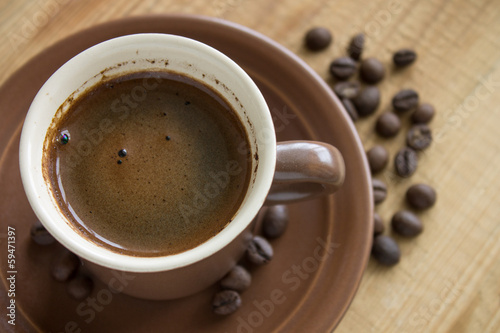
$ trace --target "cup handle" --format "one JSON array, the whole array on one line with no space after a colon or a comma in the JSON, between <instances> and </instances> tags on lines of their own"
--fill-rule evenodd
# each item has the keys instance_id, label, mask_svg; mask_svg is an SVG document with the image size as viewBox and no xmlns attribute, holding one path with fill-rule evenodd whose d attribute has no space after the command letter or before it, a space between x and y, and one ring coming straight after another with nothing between
<instances>
[{"instance_id":1,"label":"cup handle","mask_svg":"<svg viewBox=\"0 0 500 333\"><path fill-rule=\"evenodd\" d=\"M272 185L265 202L266 205L286 204L299 201L307 200L322 195L327 195L333 193L339 189L344 182L345 174L345 165L341 154L338 149L326 143L311 141L286 141L277 143L277 157L275 173Z\"/></svg>"}]
</instances>

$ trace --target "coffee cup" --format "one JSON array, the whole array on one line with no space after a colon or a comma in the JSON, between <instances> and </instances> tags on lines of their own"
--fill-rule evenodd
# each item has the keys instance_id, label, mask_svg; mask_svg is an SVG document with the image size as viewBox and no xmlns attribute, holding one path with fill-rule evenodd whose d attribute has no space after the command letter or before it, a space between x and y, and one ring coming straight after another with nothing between
<instances>
[{"instance_id":1,"label":"coffee cup","mask_svg":"<svg viewBox=\"0 0 500 333\"><path fill-rule=\"evenodd\" d=\"M56 71L41 88L30 106L22 131L20 145L20 166L23 185L31 207L44 226L62 245L79 256L88 270L111 288L118 290L112 284L120 278L127 282L119 291L132 296L155 300L180 298L203 290L225 275L242 257L251 238L255 217L263 205L291 203L333 193L342 185L345 173L344 161L338 150L329 144L310 141L291 141L277 143L272 118L264 97L247 73L225 55L209 46L191 39L167 34L135 34L108 40L92 47L75 56ZM189 78L200 83L219 94L229 104L247 135L250 172L242 199L230 221L212 237L184 251L170 255L150 256L133 255L110 250L68 221L68 215L61 208L48 175L47 166L48 133L52 131L55 123L71 109L71 103L103 81L139 72L158 72L162 71Z\"/></svg>"}]
</instances>

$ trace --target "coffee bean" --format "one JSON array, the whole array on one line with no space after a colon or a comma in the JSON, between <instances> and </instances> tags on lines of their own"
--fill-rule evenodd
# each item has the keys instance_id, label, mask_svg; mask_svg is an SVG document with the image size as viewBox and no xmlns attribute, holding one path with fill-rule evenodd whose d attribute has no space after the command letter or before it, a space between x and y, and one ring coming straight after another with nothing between
<instances>
[{"instance_id":1,"label":"coffee bean","mask_svg":"<svg viewBox=\"0 0 500 333\"><path fill-rule=\"evenodd\" d=\"M382 202L386 199L387 195L387 188L386 184L382 181L378 179L372 179L373 194L374 198L374 204L378 204Z\"/></svg>"},{"instance_id":2,"label":"coffee bean","mask_svg":"<svg viewBox=\"0 0 500 333\"><path fill-rule=\"evenodd\" d=\"M330 65L330 72L332 76L339 80L346 80L354 74L356 70L356 65L355 61L351 58L347 57L341 57L334 60Z\"/></svg>"},{"instance_id":3,"label":"coffee bean","mask_svg":"<svg viewBox=\"0 0 500 333\"><path fill-rule=\"evenodd\" d=\"M336 94L339 98L343 98L352 99L357 96L360 91L360 86L359 82L355 81L346 81L344 82L339 82L334 85L333 89Z\"/></svg>"},{"instance_id":4,"label":"coffee bean","mask_svg":"<svg viewBox=\"0 0 500 333\"><path fill-rule=\"evenodd\" d=\"M262 232L265 237L270 238L276 238L281 236L285 232L288 222L289 216L288 211L288 207L285 205L276 205L268 208L263 218L262 225Z\"/></svg>"},{"instance_id":5,"label":"coffee bean","mask_svg":"<svg viewBox=\"0 0 500 333\"><path fill-rule=\"evenodd\" d=\"M411 64L416 60L417 56L416 52L414 50L408 49L401 49L394 53L393 57L393 61L396 66L401 67L407 66Z\"/></svg>"},{"instance_id":6,"label":"coffee bean","mask_svg":"<svg viewBox=\"0 0 500 333\"><path fill-rule=\"evenodd\" d=\"M417 92L412 89L403 89L394 96L392 100L392 104L395 110L400 112L404 112L409 111L416 107L419 102L419 96Z\"/></svg>"},{"instance_id":7,"label":"coffee bean","mask_svg":"<svg viewBox=\"0 0 500 333\"><path fill-rule=\"evenodd\" d=\"M435 113L435 111L434 107L430 104L426 103L421 103L413 113L411 116L411 121L415 124L420 124L429 123L432 119Z\"/></svg>"},{"instance_id":8,"label":"coffee bean","mask_svg":"<svg viewBox=\"0 0 500 333\"><path fill-rule=\"evenodd\" d=\"M423 230L423 225L419 218L414 214L408 211L403 210L394 214L392 218L391 223L393 230L398 234L405 237L414 237L420 234Z\"/></svg>"},{"instance_id":9,"label":"coffee bean","mask_svg":"<svg viewBox=\"0 0 500 333\"><path fill-rule=\"evenodd\" d=\"M253 263L258 265L262 265L268 263L272 259L273 255L273 249L271 245L265 238L259 236L255 236L251 241L247 250L247 257L249 261Z\"/></svg>"},{"instance_id":10,"label":"coffee bean","mask_svg":"<svg viewBox=\"0 0 500 333\"><path fill-rule=\"evenodd\" d=\"M365 37L363 33L362 33L355 35L351 40L348 47L347 52L350 57L355 60L359 60L364 49Z\"/></svg>"},{"instance_id":11,"label":"coffee bean","mask_svg":"<svg viewBox=\"0 0 500 333\"><path fill-rule=\"evenodd\" d=\"M220 315L228 315L233 313L240 308L242 302L239 293L233 290L224 290L215 294L212 303L212 309L215 314Z\"/></svg>"},{"instance_id":12,"label":"coffee bean","mask_svg":"<svg viewBox=\"0 0 500 333\"><path fill-rule=\"evenodd\" d=\"M55 242L55 238L49 233L41 223L40 221L36 221L32 226L30 232L31 239L37 244L40 245L49 245L54 243Z\"/></svg>"},{"instance_id":13,"label":"coffee bean","mask_svg":"<svg viewBox=\"0 0 500 333\"><path fill-rule=\"evenodd\" d=\"M360 91L360 93L352 100L360 116L367 116L375 112L380 102L380 92L378 88L374 86L369 86L364 89Z\"/></svg>"},{"instance_id":14,"label":"coffee bean","mask_svg":"<svg viewBox=\"0 0 500 333\"><path fill-rule=\"evenodd\" d=\"M313 51L317 51L322 50L329 46L331 43L333 38L329 30L323 27L315 27L317 28L310 29L307 33L305 37L305 43L308 48Z\"/></svg>"},{"instance_id":15,"label":"coffee bean","mask_svg":"<svg viewBox=\"0 0 500 333\"><path fill-rule=\"evenodd\" d=\"M251 282L251 274L243 267L239 265L235 265L231 270L220 282L221 289L226 289L238 291L240 292L246 290L250 286Z\"/></svg>"},{"instance_id":16,"label":"coffee bean","mask_svg":"<svg viewBox=\"0 0 500 333\"><path fill-rule=\"evenodd\" d=\"M366 152L369 165L372 172L372 173L376 173L382 171L386 166L388 164L389 156L387 149L380 145L374 145L367 153Z\"/></svg>"},{"instance_id":17,"label":"coffee bean","mask_svg":"<svg viewBox=\"0 0 500 333\"><path fill-rule=\"evenodd\" d=\"M435 190L431 186L424 184L416 184L409 187L406 193L406 199L409 205L414 208L420 210L427 209L431 207L435 204L437 195Z\"/></svg>"},{"instance_id":18,"label":"coffee bean","mask_svg":"<svg viewBox=\"0 0 500 333\"><path fill-rule=\"evenodd\" d=\"M80 265L80 261L78 257L70 251L64 249L58 253L54 259L51 269L51 274L53 278L57 281L62 282L66 281L74 275Z\"/></svg>"},{"instance_id":19,"label":"coffee bean","mask_svg":"<svg viewBox=\"0 0 500 333\"><path fill-rule=\"evenodd\" d=\"M90 295L93 289L94 285L93 280L86 275L80 274L68 282L66 287L69 295L74 299L78 301L84 300L86 298Z\"/></svg>"},{"instance_id":20,"label":"coffee bean","mask_svg":"<svg viewBox=\"0 0 500 333\"><path fill-rule=\"evenodd\" d=\"M384 235L379 235L374 238L372 248L372 254L375 259L381 264L388 266L392 266L398 263L400 259L400 250L398 245L394 239L388 236Z\"/></svg>"},{"instance_id":21,"label":"coffee bean","mask_svg":"<svg viewBox=\"0 0 500 333\"><path fill-rule=\"evenodd\" d=\"M419 124L411 127L407 134L407 138L406 142L408 146L418 151L424 150L431 145L432 139L432 133L430 128L425 124Z\"/></svg>"},{"instance_id":22,"label":"coffee bean","mask_svg":"<svg viewBox=\"0 0 500 333\"><path fill-rule=\"evenodd\" d=\"M380 82L384 78L385 74L385 70L384 66L378 59L374 58L367 58L362 61L360 67L360 75L363 80L368 83L373 84Z\"/></svg>"},{"instance_id":23,"label":"coffee bean","mask_svg":"<svg viewBox=\"0 0 500 333\"><path fill-rule=\"evenodd\" d=\"M374 228L373 230L374 236L377 236L383 233L385 229L385 227L382 219L378 213L374 212Z\"/></svg>"},{"instance_id":24,"label":"coffee bean","mask_svg":"<svg viewBox=\"0 0 500 333\"><path fill-rule=\"evenodd\" d=\"M416 171L418 163L418 159L417 154L413 149L405 147L400 150L396 155L394 161L395 168L398 175L404 178L410 177Z\"/></svg>"},{"instance_id":25,"label":"coffee bean","mask_svg":"<svg viewBox=\"0 0 500 333\"><path fill-rule=\"evenodd\" d=\"M352 101L346 98L342 98L341 101L345 109L353 122L357 121L359 118L359 116L355 106L354 105Z\"/></svg>"},{"instance_id":26,"label":"coffee bean","mask_svg":"<svg viewBox=\"0 0 500 333\"><path fill-rule=\"evenodd\" d=\"M385 112L378 117L375 128L377 133L381 136L387 138L393 137L397 135L401 128L401 122L399 118L395 113L391 112Z\"/></svg>"}]
</instances>

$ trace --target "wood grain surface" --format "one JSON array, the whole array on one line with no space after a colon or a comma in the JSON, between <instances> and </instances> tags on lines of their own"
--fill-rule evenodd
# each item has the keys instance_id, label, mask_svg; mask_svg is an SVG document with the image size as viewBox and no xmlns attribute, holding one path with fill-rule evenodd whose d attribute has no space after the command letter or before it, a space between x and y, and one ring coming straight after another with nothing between
<instances>
[{"instance_id":1,"label":"wood grain surface","mask_svg":"<svg viewBox=\"0 0 500 333\"><path fill-rule=\"evenodd\" d=\"M435 104L437 115L431 124L435 139L432 145L421 157L418 171L411 179L401 180L395 177L390 167L378 177L390 184L388 199L376 208L384 219L387 227L392 214L404 207L404 193L410 184L424 181L438 190L438 202L434 208L420 215L425 225L424 233L415 239L407 240L396 237L402 252L402 260L396 267L385 268L370 260L358 293L336 332L500 332L500 39L500 3L496 0L437 0L433 1L343 0L334 1L290 0L271 1L257 0L187 1L125 0L121 1L99 0L0 0L0 84L33 56L64 37L96 24L124 17L154 13L193 13L223 18L241 24L265 34L299 55L324 78L328 79L328 65L334 57L344 55L347 42L354 33L365 32L367 40L364 56L376 56L388 66L388 79L379 84L382 94L381 113L388 109L393 94L406 86L420 91L421 100ZM326 51L312 54L303 49L303 35L311 26L327 26L334 34L334 43ZM375 116L355 123L366 149L379 142L387 146L392 156L404 143L404 133L391 140L382 140L374 133ZM416 49L419 57L417 63L403 71L394 71L390 63L392 53L403 46Z\"/></svg>"}]
</instances>

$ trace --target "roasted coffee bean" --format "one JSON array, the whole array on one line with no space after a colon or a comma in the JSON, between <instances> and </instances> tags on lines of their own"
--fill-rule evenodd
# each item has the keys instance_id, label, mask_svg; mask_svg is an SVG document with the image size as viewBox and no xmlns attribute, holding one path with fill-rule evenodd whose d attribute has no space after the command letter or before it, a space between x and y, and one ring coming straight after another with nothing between
<instances>
[{"instance_id":1,"label":"roasted coffee bean","mask_svg":"<svg viewBox=\"0 0 500 333\"><path fill-rule=\"evenodd\" d=\"M374 228L373 230L374 236L377 236L383 233L385 229L385 227L382 219L378 213L374 212Z\"/></svg>"},{"instance_id":2,"label":"roasted coffee bean","mask_svg":"<svg viewBox=\"0 0 500 333\"><path fill-rule=\"evenodd\" d=\"M411 116L411 121L415 124L424 124L429 123L432 119L435 113L435 111L434 107L430 104L426 103L421 103L413 113Z\"/></svg>"},{"instance_id":3,"label":"roasted coffee bean","mask_svg":"<svg viewBox=\"0 0 500 333\"><path fill-rule=\"evenodd\" d=\"M364 89L360 91L360 93L352 100L360 116L367 116L374 113L379 105L380 101L380 92L378 88L374 86L369 86Z\"/></svg>"},{"instance_id":4,"label":"roasted coffee bean","mask_svg":"<svg viewBox=\"0 0 500 333\"><path fill-rule=\"evenodd\" d=\"M32 226L30 232L31 239L37 244L40 245L49 245L54 243L55 242L55 238L47 231L40 221L36 221Z\"/></svg>"},{"instance_id":5,"label":"roasted coffee bean","mask_svg":"<svg viewBox=\"0 0 500 333\"><path fill-rule=\"evenodd\" d=\"M400 259L400 250L398 245L394 239L388 236L384 235L379 235L374 238L372 248L372 254L375 259L381 264L388 266L392 266L398 263Z\"/></svg>"},{"instance_id":6,"label":"roasted coffee bean","mask_svg":"<svg viewBox=\"0 0 500 333\"><path fill-rule=\"evenodd\" d=\"M399 132L401 128L401 122L399 118L395 113L391 112L385 112L379 116L376 122L376 126L375 127L376 131L380 136L388 138L396 136Z\"/></svg>"},{"instance_id":7,"label":"roasted coffee bean","mask_svg":"<svg viewBox=\"0 0 500 333\"><path fill-rule=\"evenodd\" d=\"M419 103L419 96L417 92L412 89L403 89L394 96L392 100L392 104L395 110L400 112L404 112L409 111L415 108Z\"/></svg>"},{"instance_id":8,"label":"roasted coffee bean","mask_svg":"<svg viewBox=\"0 0 500 333\"><path fill-rule=\"evenodd\" d=\"M431 186L424 184L416 184L409 187L406 193L406 199L409 205L414 208L420 210L427 209L431 207L435 204L437 195L435 190Z\"/></svg>"},{"instance_id":9,"label":"roasted coffee bean","mask_svg":"<svg viewBox=\"0 0 500 333\"><path fill-rule=\"evenodd\" d=\"M251 282L251 274L243 267L239 265L235 265L231 270L220 282L221 289L226 289L238 291L240 292L246 290L250 286Z\"/></svg>"},{"instance_id":10,"label":"roasted coffee bean","mask_svg":"<svg viewBox=\"0 0 500 333\"><path fill-rule=\"evenodd\" d=\"M423 150L430 146L432 139L432 133L430 128L425 124L419 124L411 127L407 134L407 138L406 142L408 146L418 151Z\"/></svg>"},{"instance_id":11,"label":"roasted coffee bean","mask_svg":"<svg viewBox=\"0 0 500 333\"><path fill-rule=\"evenodd\" d=\"M242 302L239 293L233 290L224 290L215 294L214 298L212 302L212 309L215 314L220 315L228 315L233 313L240 308Z\"/></svg>"},{"instance_id":12,"label":"roasted coffee bean","mask_svg":"<svg viewBox=\"0 0 500 333\"><path fill-rule=\"evenodd\" d=\"M409 177L414 174L417 168L418 163L418 159L417 154L413 149L405 147L400 150L396 155L394 161L395 169L398 175L404 178Z\"/></svg>"},{"instance_id":13,"label":"roasted coffee bean","mask_svg":"<svg viewBox=\"0 0 500 333\"><path fill-rule=\"evenodd\" d=\"M329 30L323 27L317 27L309 30L305 37L305 43L308 49L315 51L323 50L331 44L333 38Z\"/></svg>"},{"instance_id":14,"label":"roasted coffee bean","mask_svg":"<svg viewBox=\"0 0 500 333\"><path fill-rule=\"evenodd\" d=\"M372 57L365 59L361 62L360 69L360 75L363 80L368 83L373 84L380 82L384 78L385 74L385 68L383 64L377 59Z\"/></svg>"},{"instance_id":15,"label":"roasted coffee bean","mask_svg":"<svg viewBox=\"0 0 500 333\"><path fill-rule=\"evenodd\" d=\"M423 230L423 225L419 218L414 214L408 211L402 210L395 213L391 220L391 224L394 231L398 234L405 237L414 237L420 234Z\"/></svg>"},{"instance_id":16,"label":"roasted coffee bean","mask_svg":"<svg viewBox=\"0 0 500 333\"><path fill-rule=\"evenodd\" d=\"M289 218L288 207L285 205L276 205L268 208L263 218L262 225L262 232L265 237L270 238L276 238L281 236L285 232L288 222Z\"/></svg>"},{"instance_id":17,"label":"roasted coffee bean","mask_svg":"<svg viewBox=\"0 0 500 333\"><path fill-rule=\"evenodd\" d=\"M339 82L334 85L333 89L336 94L339 98L343 98L352 99L357 96L360 91L360 86L359 82L355 81L346 81L344 82Z\"/></svg>"},{"instance_id":18,"label":"roasted coffee bean","mask_svg":"<svg viewBox=\"0 0 500 333\"><path fill-rule=\"evenodd\" d=\"M69 295L74 299L78 301L84 300L86 298L90 295L93 289L94 285L93 280L86 275L80 274L68 282L66 287Z\"/></svg>"},{"instance_id":19,"label":"roasted coffee bean","mask_svg":"<svg viewBox=\"0 0 500 333\"><path fill-rule=\"evenodd\" d=\"M401 67L407 66L411 64L416 60L417 56L416 52L414 50L408 49L401 49L394 53L393 57L393 61L396 66Z\"/></svg>"},{"instance_id":20,"label":"roasted coffee bean","mask_svg":"<svg viewBox=\"0 0 500 333\"><path fill-rule=\"evenodd\" d=\"M374 202L376 204L378 204L382 202L386 199L387 195L387 188L386 184L382 181L378 179L372 179L372 186L373 190Z\"/></svg>"},{"instance_id":21,"label":"roasted coffee bean","mask_svg":"<svg viewBox=\"0 0 500 333\"><path fill-rule=\"evenodd\" d=\"M355 106L351 100L346 98L342 98L341 101L348 114L353 122L357 121L359 118L359 116Z\"/></svg>"},{"instance_id":22,"label":"roasted coffee bean","mask_svg":"<svg viewBox=\"0 0 500 333\"><path fill-rule=\"evenodd\" d=\"M255 236L251 241L247 250L247 257L249 261L253 263L258 265L262 265L268 263L272 259L273 255L273 249L271 245L265 238L259 236Z\"/></svg>"},{"instance_id":23,"label":"roasted coffee bean","mask_svg":"<svg viewBox=\"0 0 500 333\"><path fill-rule=\"evenodd\" d=\"M362 33L355 35L351 40L348 47L347 52L350 57L355 60L359 60L364 49L365 37L363 33Z\"/></svg>"},{"instance_id":24,"label":"roasted coffee bean","mask_svg":"<svg viewBox=\"0 0 500 333\"><path fill-rule=\"evenodd\" d=\"M356 70L356 65L355 61L351 58L347 57L341 57L334 60L330 65L330 72L332 76L339 80L346 80L354 74Z\"/></svg>"},{"instance_id":25,"label":"roasted coffee bean","mask_svg":"<svg viewBox=\"0 0 500 333\"><path fill-rule=\"evenodd\" d=\"M64 249L58 253L54 259L51 269L51 274L53 278L57 281L62 282L69 280L76 272L80 264L79 258L73 253L65 249Z\"/></svg>"},{"instance_id":26,"label":"roasted coffee bean","mask_svg":"<svg viewBox=\"0 0 500 333\"><path fill-rule=\"evenodd\" d=\"M387 149L380 145L376 145L371 148L371 149L367 151L367 157L370 168L372 173L376 173L381 171L387 166L389 159L389 154L387 150Z\"/></svg>"}]
</instances>

